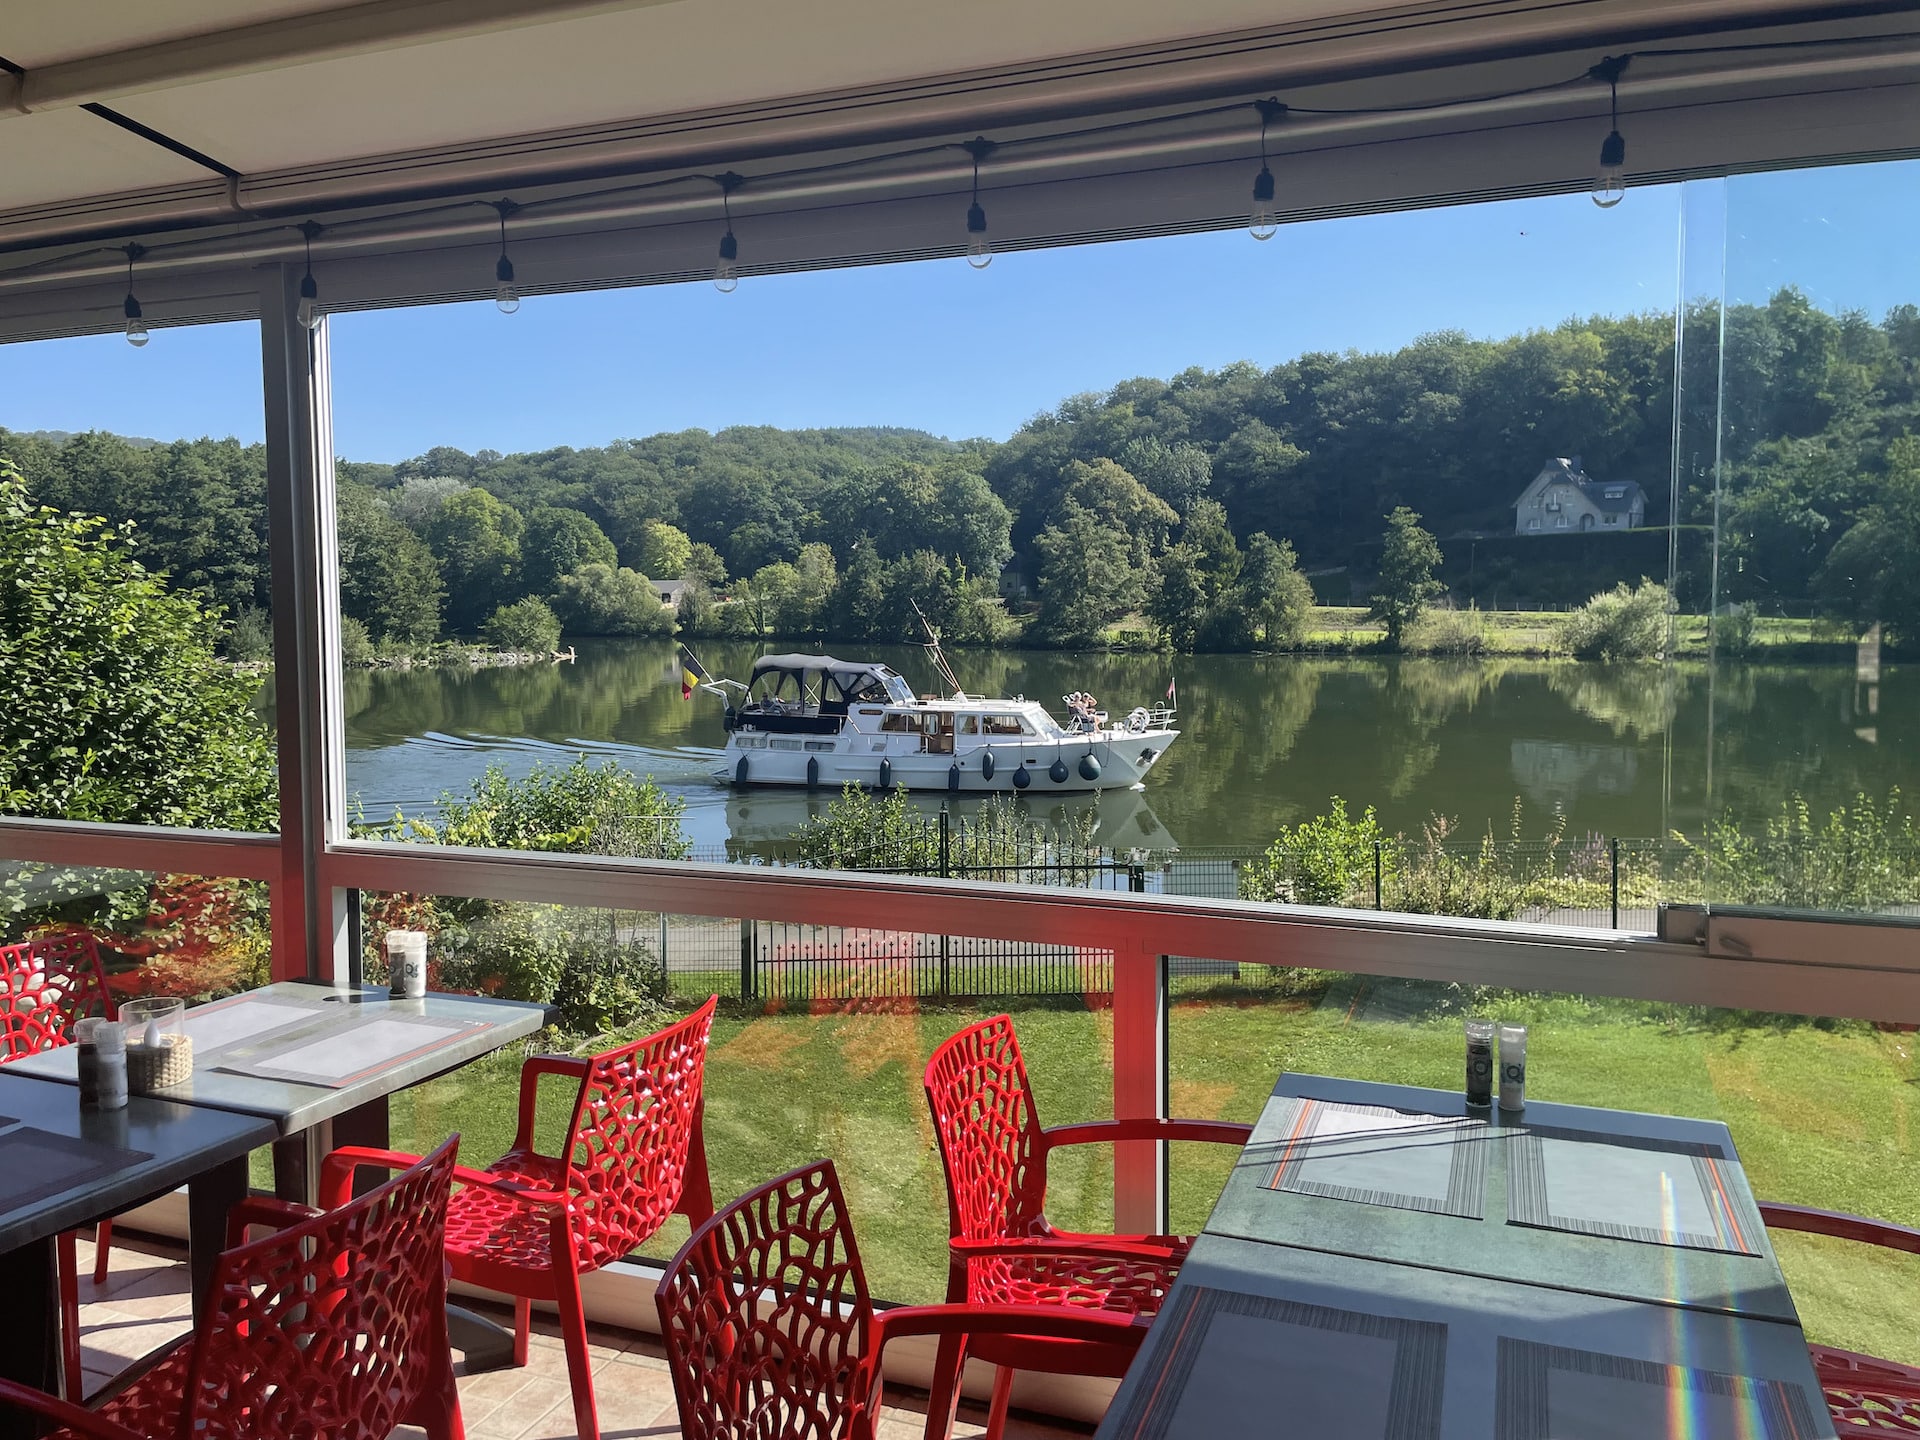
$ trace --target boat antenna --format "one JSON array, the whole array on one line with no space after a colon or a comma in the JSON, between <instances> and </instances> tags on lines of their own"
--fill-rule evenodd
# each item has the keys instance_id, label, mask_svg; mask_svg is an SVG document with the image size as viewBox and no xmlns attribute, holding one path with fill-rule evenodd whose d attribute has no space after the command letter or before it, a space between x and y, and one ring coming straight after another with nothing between
<instances>
[{"instance_id":1,"label":"boat antenna","mask_svg":"<svg viewBox=\"0 0 1920 1440\"><path fill-rule=\"evenodd\" d=\"M938 674L951 689L955 699L965 699L965 693L944 654L939 634L915 599L909 601L928 637L924 645Z\"/></svg>"}]
</instances>

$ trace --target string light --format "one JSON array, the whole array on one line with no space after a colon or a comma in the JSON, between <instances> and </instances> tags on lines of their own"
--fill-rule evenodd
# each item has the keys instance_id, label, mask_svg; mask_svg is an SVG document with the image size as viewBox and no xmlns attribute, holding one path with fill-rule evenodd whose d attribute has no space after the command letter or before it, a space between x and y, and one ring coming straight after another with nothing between
<instances>
[{"instance_id":1,"label":"string light","mask_svg":"<svg viewBox=\"0 0 1920 1440\"><path fill-rule=\"evenodd\" d=\"M316 281L312 272L311 241L324 228L316 222L309 220L299 226L305 248L306 270L299 287L299 300L296 310L296 318L299 324L309 330L317 329L323 317L317 306L318 290Z\"/></svg>"},{"instance_id":2,"label":"string light","mask_svg":"<svg viewBox=\"0 0 1920 1440\"><path fill-rule=\"evenodd\" d=\"M1591 77L1609 83L1611 128L1601 147L1598 170L1591 194L1594 204L1603 209L1615 207L1624 197L1626 190L1624 166L1626 148L1624 139L1619 129L1617 87L1619 79L1630 62L1630 56L1608 56L1588 72Z\"/></svg>"},{"instance_id":3,"label":"string light","mask_svg":"<svg viewBox=\"0 0 1920 1440\"><path fill-rule=\"evenodd\" d=\"M730 171L714 177L721 188L725 229L718 247L718 259L712 278L716 289L724 294L731 294L738 286L738 244L732 230L730 208L730 193L744 182L742 176Z\"/></svg>"},{"instance_id":4,"label":"string light","mask_svg":"<svg viewBox=\"0 0 1920 1440\"><path fill-rule=\"evenodd\" d=\"M136 261L147 253L145 248L137 243L130 243L124 247L128 259L127 291L123 305L125 320L125 336L129 343L136 348L144 347L150 339L148 328L144 320L141 306L133 291L133 268Z\"/></svg>"},{"instance_id":5,"label":"string light","mask_svg":"<svg viewBox=\"0 0 1920 1440\"><path fill-rule=\"evenodd\" d=\"M993 257L985 211L979 200L979 171L982 160L996 148L996 143L983 137L978 137L962 145L972 158L972 199L967 215L967 246L966 253L968 264L977 270L983 270L989 266Z\"/></svg>"},{"instance_id":6,"label":"string light","mask_svg":"<svg viewBox=\"0 0 1920 1440\"><path fill-rule=\"evenodd\" d=\"M1260 118L1260 150L1261 168L1254 183L1249 218L1249 231L1257 241L1269 240L1277 231L1278 221L1275 205L1275 180L1268 166L1267 143L1269 125L1287 114L1288 107L1274 98L1255 102Z\"/></svg>"},{"instance_id":7,"label":"string light","mask_svg":"<svg viewBox=\"0 0 1920 1440\"><path fill-rule=\"evenodd\" d=\"M495 268L496 288L494 297L496 306L502 314L513 314L520 308L521 298L515 283L514 267L507 253L506 223L508 216L518 211L519 205L510 199L503 199L493 203L499 215L500 253Z\"/></svg>"}]
</instances>

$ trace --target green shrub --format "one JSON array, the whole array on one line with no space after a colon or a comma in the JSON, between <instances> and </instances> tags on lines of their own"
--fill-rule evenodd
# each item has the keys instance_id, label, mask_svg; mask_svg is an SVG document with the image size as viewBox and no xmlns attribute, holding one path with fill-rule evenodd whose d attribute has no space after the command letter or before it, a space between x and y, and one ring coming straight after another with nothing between
<instances>
[{"instance_id":1,"label":"green shrub","mask_svg":"<svg viewBox=\"0 0 1920 1440\"><path fill-rule=\"evenodd\" d=\"M1755 641L1756 615L1754 605L1747 603L1736 603L1724 607L1712 617L1710 634L1713 647L1718 653L1731 656L1745 655L1753 649Z\"/></svg>"},{"instance_id":2,"label":"green shrub","mask_svg":"<svg viewBox=\"0 0 1920 1440\"><path fill-rule=\"evenodd\" d=\"M1672 597L1666 587L1644 578L1636 588L1622 582L1613 589L1593 596L1585 605L1570 614L1561 626L1561 644L1577 658L1616 661L1656 658L1666 651Z\"/></svg>"},{"instance_id":3,"label":"green shrub","mask_svg":"<svg viewBox=\"0 0 1920 1440\"><path fill-rule=\"evenodd\" d=\"M1372 905L1376 856L1384 867L1392 859L1393 849L1371 806L1357 820L1349 817L1343 798L1335 796L1327 813L1303 822L1278 837L1260 860L1242 870L1239 885L1241 898L1311 905Z\"/></svg>"},{"instance_id":4,"label":"green shrub","mask_svg":"<svg viewBox=\"0 0 1920 1440\"><path fill-rule=\"evenodd\" d=\"M516 781L499 765L489 765L463 795L441 794L442 819L437 826L421 820L405 823L411 834L430 843L565 853L619 854L661 859L685 859L692 848L681 827L686 802L661 790L650 778L641 779L611 759L594 768L583 755L564 768L537 764L528 775Z\"/></svg>"},{"instance_id":5,"label":"green shrub","mask_svg":"<svg viewBox=\"0 0 1920 1440\"><path fill-rule=\"evenodd\" d=\"M243 606L235 614L225 639L225 653L229 659L238 662L258 662L270 660L272 655L272 637L270 616L265 610L254 606Z\"/></svg>"},{"instance_id":6,"label":"green shrub","mask_svg":"<svg viewBox=\"0 0 1920 1440\"><path fill-rule=\"evenodd\" d=\"M341 650L343 663L348 666L365 665L373 660L375 651L367 626L359 620L351 616L341 616Z\"/></svg>"},{"instance_id":7,"label":"green shrub","mask_svg":"<svg viewBox=\"0 0 1920 1440\"><path fill-rule=\"evenodd\" d=\"M591 562L560 578L554 604L564 623L565 633L580 635L633 636L671 634L675 613L662 603L652 581L632 569Z\"/></svg>"},{"instance_id":8,"label":"green shrub","mask_svg":"<svg viewBox=\"0 0 1920 1440\"><path fill-rule=\"evenodd\" d=\"M547 653L557 648L561 633L561 625L553 610L541 599L529 596L512 604L499 607L486 622L482 632L488 643L504 651Z\"/></svg>"},{"instance_id":9,"label":"green shrub","mask_svg":"<svg viewBox=\"0 0 1920 1440\"><path fill-rule=\"evenodd\" d=\"M620 938L616 925L596 912L580 912L553 905L503 903L487 905L468 919L442 918L432 945L438 983L451 988L554 1006L561 1029L576 1035L595 1035L663 1012L666 989L664 967L647 944Z\"/></svg>"},{"instance_id":10,"label":"green shrub","mask_svg":"<svg viewBox=\"0 0 1920 1440\"><path fill-rule=\"evenodd\" d=\"M1488 623L1485 616L1474 606L1462 611L1447 605L1426 610L1412 627L1407 648L1416 653L1462 657L1483 656L1489 649Z\"/></svg>"}]
</instances>

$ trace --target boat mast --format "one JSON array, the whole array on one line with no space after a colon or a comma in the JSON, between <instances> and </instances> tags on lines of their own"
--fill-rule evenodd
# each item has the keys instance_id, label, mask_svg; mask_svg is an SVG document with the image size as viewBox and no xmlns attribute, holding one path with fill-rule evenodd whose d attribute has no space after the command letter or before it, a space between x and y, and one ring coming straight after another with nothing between
<instances>
[{"instance_id":1,"label":"boat mast","mask_svg":"<svg viewBox=\"0 0 1920 1440\"><path fill-rule=\"evenodd\" d=\"M951 688L953 699L962 700L968 699L944 654L938 632L915 600L909 600L928 637L923 647L928 650L931 661L944 682Z\"/></svg>"}]
</instances>

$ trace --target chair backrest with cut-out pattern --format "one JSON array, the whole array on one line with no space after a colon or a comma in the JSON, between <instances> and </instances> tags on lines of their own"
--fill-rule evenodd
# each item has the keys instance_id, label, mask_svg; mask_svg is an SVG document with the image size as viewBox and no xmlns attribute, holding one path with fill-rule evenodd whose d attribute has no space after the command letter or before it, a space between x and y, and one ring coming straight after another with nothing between
<instances>
[{"instance_id":1,"label":"chair backrest with cut-out pattern","mask_svg":"<svg viewBox=\"0 0 1920 1440\"><path fill-rule=\"evenodd\" d=\"M0 947L0 1061L12 1060L70 1043L75 1022L88 1016L111 1017L114 1012L95 938L84 931L71 931Z\"/></svg>"},{"instance_id":2,"label":"chair backrest with cut-out pattern","mask_svg":"<svg viewBox=\"0 0 1920 1440\"><path fill-rule=\"evenodd\" d=\"M223 1254L217 1266L188 1374L184 1434L238 1440L383 1440L408 1419L416 1399L443 1374L446 1363L444 1236L457 1139L452 1140L376 1189L324 1214Z\"/></svg>"},{"instance_id":3,"label":"chair backrest with cut-out pattern","mask_svg":"<svg viewBox=\"0 0 1920 1440\"><path fill-rule=\"evenodd\" d=\"M704 1067L716 999L711 999L687 1018L651 1036L591 1057L561 1154L568 1156L568 1190L574 1201L572 1224L578 1260L591 1267L620 1259L657 1232L679 1202L685 1182L691 1138L702 1095Z\"/></svg>"},{"instance_id":4,"label":"chair backrest with cut-out pattern","mask_svg":"<svg viewBox=\"0 0 1920 1440\"><path fill-rule=\"evenodd\" d=\"M925 1070L924 1081L948 1188L951 1234L957 1239L988 1240L1028 1235L1041 1222L1046 1172L1041 1155L1040 1126L1011 1017L1000 1015L964 1028L935 1050Z\"/></svg>"},{"instance_id":5,"label":"chair backrest with cut-out pattern","mask_svg":"<svg viewBox=\"0 0 1920 1440\"><path fill-rule=\"evenodd\" d=\"M789 1173L741 1197L698 1228L669 1266L655 1294L684 1440L732 1440L745 1435L792 1440L840 1440L854 1399L849 1388L867 1345L872 1306L832 1162L822 1161Z\"/></svg>"}]
</instances>

